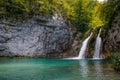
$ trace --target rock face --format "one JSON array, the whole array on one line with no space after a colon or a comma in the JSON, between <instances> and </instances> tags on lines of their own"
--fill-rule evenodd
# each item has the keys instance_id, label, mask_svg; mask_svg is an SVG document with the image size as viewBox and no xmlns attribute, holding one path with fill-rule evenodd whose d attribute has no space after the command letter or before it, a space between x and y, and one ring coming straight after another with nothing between
<instances>
[{"instance_id":1,"label":"rock face","mask_svg":"<svg viewBox=\"0 0 120 80\"><path fill-rule=\"evenodd\" d=\"M63 55L62 52L66 51L70 48L71 44L72 34L71 36L71 31L67 27L64 21L60 15L56 14L51 18L37 17L35 17L29 20L21 22L18 22L12 23L8 20L2 20L0 23L0 56L29 56L36 57L41 56L45 57L47 56L54 57L58 57Z\"/></svg>"},{"instance_id":2,"label":"rock face","mask_svg":"<svg viewBox=\"0 0 120 80\"><path fill-rule=\"evenodd\" d=\"M110 52L120 52L120 18L118 17L116 17L113 21L111 27L107 32L107 35L105 39L104 40L104 46L105 50L106 50Z\"/></svg>"}]
</instances>

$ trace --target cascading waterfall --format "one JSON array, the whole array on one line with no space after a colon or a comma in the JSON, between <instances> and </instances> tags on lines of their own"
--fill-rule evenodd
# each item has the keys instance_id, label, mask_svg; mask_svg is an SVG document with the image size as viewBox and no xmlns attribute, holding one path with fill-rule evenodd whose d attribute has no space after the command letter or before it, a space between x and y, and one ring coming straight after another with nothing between
<instances>
[{"instance_id":1,"label":"cascading waterfall","mask_svg":"<svg viewBox=\"0 0 120 80\"><path fill-rule=\"evenodd\" d=\"M89 37L88 37L83 41L82 46L79 53L78 57L68 58L66 59L84 59L85 58L85 54L88 42L93 33L91 33Z\"/></svg>"},{"instance_id":2,"label":"cascading waterfall","mask_svg":"<svg viewBox=\"0 0 120 80\"><path fill-rule=\"evenodd\" d=\"M101 44L102 40L100 36L101 32L101 29L100 29L96 40L95 49L93 59L100 59Z\"/></svg>"},{"instance_id":3,"label":"cascading waterfall","mask_svg":"<svg viewBox=\"0 0 120 80\"><path fill-rule=\"evenodd\" d=\"M100 36L101 32L101 30L100 28L98 35L96 39L95 48L93 59L102 59L102 57L100 55L101 50L101 46L102 40ZM88 42L91 37L93 33L91 33L90 36L89 36L83 41L82 46L79 53L78 57L68 58L66 59L84 59L85 58L85 54L87 47Z\"/></svg>"},{"instance_id":4,"label":"cascading waterfall","mask_svg":"<svg viewBox=\"0 0 120 80\"><path fill-rule=\"evenodd\" d=\"M79 53L78 59L84 59L85 57L85 53L87 46L89 40L92 35L92 34L91 32L90 36L83 41L81 49Z\"/></svg>"}]
</instances>

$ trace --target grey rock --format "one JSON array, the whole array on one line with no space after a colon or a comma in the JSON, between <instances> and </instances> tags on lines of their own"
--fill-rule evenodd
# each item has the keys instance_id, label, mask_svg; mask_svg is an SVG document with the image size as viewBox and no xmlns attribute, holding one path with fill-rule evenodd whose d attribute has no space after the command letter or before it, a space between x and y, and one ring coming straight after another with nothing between
<instances>
[{"instance_id":1,"label":"grey rock","mask_svg":"<svg viewBox=\"0 0 120 80\"><path fill-rule=\"evenodd\" d=\"M7 49L4 45L0 45L0 51L5 51L3 50Z\"/></svg>"},{"instance_id":2,"label":"grey rock","mask_svg":"<svg viewBox=\"0 0 120 80\"><path fill-rule=\"evenodd\" d=\"M64 21L61 16L57 17L56 15L56 18L52 19L54 18L36 17L35 17L23 23L21 22L17 22L13 25L6 24L11 22L7 21L5 21L0 23L0 56L34 56L46 56L50 54L57 54L56 58L58 55L58 53L62 53L63 51L68 50L71 45L71 39L72 37L70 29L68 28L67 27ZM65 45L65 49L61 48L61 46L64 47ZM5 22L7 23L4 23Z\"/></svg>"},{"instance_id":3,"label":"grey rock","mask_svg":"<svg viewBox=\"0 0 120 80\"><path fill-rule=\"evenodd\" d=\"M107 33L106 38L103 39L105 43L104 46L104 48L107 50L105 51L114 52L120 52L120 42L119 44L120 36L120 18L118 17L116 17L111 24L111 28L108 29Z\"/></svg>"}]
</instances>

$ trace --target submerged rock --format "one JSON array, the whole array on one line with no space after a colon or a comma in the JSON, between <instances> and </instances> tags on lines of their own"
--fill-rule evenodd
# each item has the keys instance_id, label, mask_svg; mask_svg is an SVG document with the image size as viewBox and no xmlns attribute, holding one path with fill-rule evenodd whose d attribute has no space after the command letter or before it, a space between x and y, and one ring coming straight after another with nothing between
<instances>
[{"instance_id":1,"label":"submerged rock","mask_svg":"<svg viewBox=\"0 0 120 80\"><path fill-rule=\"evenodd\" d=\"M50 18L40 17L38 16L24 22L20 22L18 21L14 23L16 24L11 23L7 20L4 20L0 22L0 56L30 56L34 57L42 56L46 57L48 54L50 57L55 56L53 57L58 57L62 55L61 53L68 50L69 49L71 45L71 41L72 37L70 29L68 28L67 27L64 21L60 15L54 18ZM67 54L69 54L68 52Z\"/></svg>"}]
</instances>

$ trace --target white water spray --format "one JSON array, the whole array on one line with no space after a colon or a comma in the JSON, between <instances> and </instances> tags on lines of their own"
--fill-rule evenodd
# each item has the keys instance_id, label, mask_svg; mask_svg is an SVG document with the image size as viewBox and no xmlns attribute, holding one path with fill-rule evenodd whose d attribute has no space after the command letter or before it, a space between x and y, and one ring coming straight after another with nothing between
<instances>
[{"instance_id":1,"label":"white water spray","mask_svg":"<svg viewBox=\"0 0 120 80\"><path fill-rule=\"evenodd\" d=\"M88 37L83 41L81 49L79 53L78 57L68 58L66 59L84 59L85 58L85 54L87 47L88 42L93 33L91 33L89 37Z\"/></svg>"},{"instance_id":2,"label":"white water spray","mask_svg":"<svg viewBox=\"0 0 120 80\"><path fill-rule=\"evenodd\" d=\"M92 32L89 37L84 40L82 44L81 50L80 50L78 58L80 59L84 59L85 58L85 54L87 47L88 42L91 36L92 36Z\"/></svg>"},{"instance_id":3,"label":"white water spray","mask_svg":"<svg viewBox=\"0 0 120 80\"><path fill-rule=\"evenodd\" d=\"M101 47L101 43L102 41L100 36L101 32L101 28L100 30L96 40L95 49L93 59L100 59L100 55Z\"/></svg>"}]
</instances>

